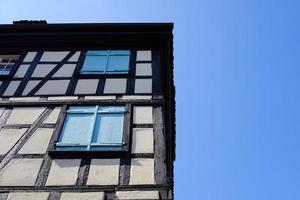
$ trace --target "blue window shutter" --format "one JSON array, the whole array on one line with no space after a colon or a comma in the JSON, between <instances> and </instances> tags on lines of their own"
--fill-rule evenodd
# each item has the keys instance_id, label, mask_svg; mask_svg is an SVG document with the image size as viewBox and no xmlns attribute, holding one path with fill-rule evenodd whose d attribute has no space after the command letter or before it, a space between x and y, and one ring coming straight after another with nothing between
<instances>
[{"instance_id":1,"label":"blue window shutter","mask_svg":"<svg viewBox=\"0 0 300 200\"><path fill-rule=\"evenodd\" d=\"M73 113L92 113L96 112L96 106L70 106L68 110L68 112Z\"/></svg>"},{"instance_id":2,"label":"blue window shutter","mask_svg":"<svg viewBox=\"0 0 300 200\"><path fill-rule=\"evenodd\" d=\"M95 74L116 73L128 73L129 68L130 52L129 50L108 50L104 51L88 51L86 54L85 60L84 61L83 66L80 72L83 74Z\"/></svg>"},{"instance_id":3,"label":"blue window shutter","mask_svg":"<svg viewBox=\"0 0 300 200\"><path fill-rule=\"evenodd\" d=\"M98 150L111 151L122 150L123 140L123 129L125 110L125 106L70 106L67 112L62 131L58 142L56 145L56 150Z\"/></svg>"},{"instance_id":4,"label":"blue window shutter","mask_svg":"<svg viewBox=\"0 0 300 200\"><path fill-rule=\"evenodd\" d=\"M110 53L110 55L130 55L130 51L128 50L111 50Z\"/></svg>"},{"instance_id":5,"label":"blue window shutter","mask_svg":"<svg viewBox=\"0 0 300 200\"><path fill-rule=\"evenodd\" d=\"M93 135L92 144L103 145L112 145L112 146L116 145L120 145L122 144L123 134L124 114L122 113L120 114L98 114Z\"/></svg>"},{"instance_id":6,"label":"blue window shutter","mask_svg":"<svg viewBox=\"0 0 300 200\"><path fill-rule=\"evenodd\" d=\"M82 69L81 68L81 73L104 73L106 68L107 62L107 52L106 54L96 53L100 51L88 51L85 58Z\"/></svg>"},{"instance_id":7,"label":"blue window shutter","mask_svg":"<svg viewBox=\"0 0 300 200\"><path fill-rule=\"evenodd\" d=\"M112 113L116 113L120 112L124 113L125 111L125 107L121 106L99 106L98 108L98 112Z\"/></svg>"},{"instance_id":8,"label":"blue window shutter","mask_svg":"<svg viewBox=\"0 0 300 200\"><path fill-rule=\"evenodd\" d=\"M94 119L93 114L67 114L64 124L63 129L60 136L59 143L62 144L74 144L74 146L79 145L84 145L88 146L90 142L91 135L93 131L92 126L90 125L94 123Z\"/></svg>"},{"instance_id":9,"label":"blue window shutter","mask_svg":"<svg viewBox=\"0 0 300 200\"><path fill-rule=\"evenodd\" d=\"M107 69L108 72L123 73L127 73L129 68L129 56L113 55L109 56L109 57Z\"/></svg>"}]
</instances>

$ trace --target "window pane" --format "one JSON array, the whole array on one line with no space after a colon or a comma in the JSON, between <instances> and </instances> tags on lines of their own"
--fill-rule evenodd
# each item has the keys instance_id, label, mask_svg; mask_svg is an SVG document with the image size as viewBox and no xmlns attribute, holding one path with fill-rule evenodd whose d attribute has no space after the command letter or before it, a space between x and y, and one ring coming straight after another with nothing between
<instances>
[{"instance_id":1,"label":"window pane","mask_svg":"<svg viewBox=\"0 0 300 200\"><path fill-rule=\"evenodd\" d=\"M106 63L107 57L108 56L89 56L87 55L84 61L83 68L82 66L81 72L86 72L90 73L92 72L97 73L106 71L105 70Z\"/></svg>"},{"instance_id":2,"label":"window pane","mask_svg":"<svg viewBox=\"0 0 300 200\"><path fill-rule=\"evenodd\" d=\"M83 144L81 145L86 145L90 143L90 135L92 134L92 130L94 122L94 119L93 114L67 114L64 124L64 125L60 138L59 142L62 143L70 143L76 145Z\"/></svg>"},{"instance_id":3,"label":"window pane","mask_svg":"<svg viewBox=\"0 0 300 200\"><path fill-rule=\"evenodd\" d=\"M92 143L103 144L108 144L106 145L113 144L122 144L123 127L124 119L124 114L98 114L97 116L95 128L93 135Z\"/></svg>"},{"instance_id":4,"label":"window pane","mask_svg":"<svg viewBox=\"0 0 300 200\"><path fill-rule=\"evenodd\" d=\"M10 68L6 68L4 69L0 69L0 75L9 75L11 70Z\"/></svg>"},{"instance_id":5,"label":"window pane","mask_svg":"<svg viewBox=\"0 0 300 200\"><path fill-rule=\"evenodd\" d=\"M112 55L114 56L109 56L107 71L110 72L127 72L129 67L129 56L125 56L115 55L116 56Z\"/></svg>"}]
</instances>

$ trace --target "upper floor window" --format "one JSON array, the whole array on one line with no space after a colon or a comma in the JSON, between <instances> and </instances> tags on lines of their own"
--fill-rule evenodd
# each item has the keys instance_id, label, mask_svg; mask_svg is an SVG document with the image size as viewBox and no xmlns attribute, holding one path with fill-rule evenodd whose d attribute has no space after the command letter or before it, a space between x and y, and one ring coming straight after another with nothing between
<instances>
[{"instance_id":1,"label":"upper floor window","mask_svg":"<svg viewBox=\"0 0 300 200\"><path fill-rule=\"evenodd\" d=\"M68 110L58 142L56 144L56 150L69 151L120 151L123 147L124 141L123 133L124 135L125 107L123 106L100 106L70 106Z\"/></svg>"},{"instance_id":2,"label":"upper floor window","mask_svg":"<svg viewBox=\"0 0 300 200\"><path fill-rule=\"evenodd\" d=\"M81 74L123 74L128 73L129 69L130 51L128 50L98 50L96 51L87 51L84 61L83 65L80 71Z\"/></svg>"},{"instance_id":3,"label":"upper floor window","mask_svg":"<svg viewBox=\"0 0 300 200\"><path fill-rule=\"evenodd\" d=\"M21 56L17 55L0 55L0 76L6 76L10 75L11 71L12 71L13 67L19 58Z\"/></svg>"}]
</instances>

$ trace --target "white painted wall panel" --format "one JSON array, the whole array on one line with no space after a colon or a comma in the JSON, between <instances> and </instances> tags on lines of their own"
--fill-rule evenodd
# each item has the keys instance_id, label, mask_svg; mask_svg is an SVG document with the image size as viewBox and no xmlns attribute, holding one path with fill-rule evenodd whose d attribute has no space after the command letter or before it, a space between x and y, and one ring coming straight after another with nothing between
<instances>
[{"instance_id":1,"label":"white painted wall panel","mask_svg":"<svg viewBox=\"0 0 300 200\"><path fill-rule=\"evenodd\" d=\"M154 200L158 200L159 198L159 192L157 191L118 191L116 194L117 198L121 200L131 200L136 199L143 200L141 199Z\"/></svg>"},{"instance_id":2,"label":"white painted wall panel","mask_svg":"<svg viewBox=\"0 0 300 200\"><path fill-rule=\"evenodd\" d=\"M45 109L45 107L14 107L12 112L9 117L6 123L7 124L30 124L34 123L43 112Z\"/></svg>"},{"instance_id":3,"label":"white painted wall panel","mask_svg":"<svg viewBox=\"0 0 300 200\"><path fill-rule=\"evenodd\" d=\"M92 159L90 167L89 176L88 175L87 185L118 185L119 171L120 159Z\"/></svg>"},{"instance_id":4,"label":"white painted wall panel","mask_svg":"<svg viewBox=\"0 0 300 200\"><path fill-rule=\"evenodd\" d=\"M72 62L77 62L79 58L80 54L80 51L78 51L67 61Z\"/></svg>"},{"instance_id":5,"label":"white painted wall panel","mask_svg":"<svg viewBox=\"0 0 300 200\"><path fill-rule=\"evenodd\" d=\"M23 78L25 75L30 65L20 65L15 75L13 76L16 78Z\"/></svg>"},{"instance_id":6,"label":"white painted wall panel","mask_svg":"<svg viewBox=\"0 0 300 200\"><path fill-rule=\"evenodd\" d=\"M117 93L125 93L126 91L126 89L127 79L106 79L104 89L104 94Z\"/></svg>"},{"instance_id":7,"label":"white painted wall panel","mask_svg":"<svg viewBox=\"0 0 300 200\"><path fill-rule=\"evenodd\" d=\"M67 55L70 52L66 51L55 51L51 52L49 51L47 52L48 51L44 52L40 61L53 62L59 62L63 60Z\"/></svg>"},{"instance_id":8,"label":"white painted wall panel","mask_svg":"<svg viewBox=\"0 0 300 200\"><path fill-rule=\"evenodd\" d=\"M4 154L8 153L8 152L15 144L27 130L27 128L23 128L21 129L1 129L0 134L0 155L4 155Z\"/></svg>"},{"instance_id":9,"label":"white painted wall panel","mask_svg":"<svg viewBox=\"0 0 300 200\"><path fill-rule=\"evenodd\" d=\"M51 77L72 77L73 74L76 66L76 64L65 64Z\"/></svg>"},{"instance_id":10,"label":"white painted wall panel","mask_svg":"<svg viewBox=\"0 0 300 200\"><path fill-rule=\"evenodd\" d=\"M60 200L104 200L105 197L104 192L76 192L78 193L73 192L70 192L66 193L62 193L61 196Z\"/></svg>"},{"instance_id":11,"label":"white painted wall panel","mask_svg":"<svg viewBox=\"0 0 300 200\"><path fill-rule=\"evenodd\" d=\"M66 93L70 80L48 80L36 93L36 95L61 95Z\"/></svg>"},{"instance_id":12,"label":"white painted wall panel","mask_svg":"<svg viewBox=\"0 0 300 200\"><path fill-rule=\"evenodd\" d=\"M142 158L134 158L132 159L131 160L130 181L129 185L151 184L155 184L154 175L154 159Z\"/></svg>"},{"instance_id":13,"label":"white painted wall panel","mask_svg":"<svg viewBox=\"0 0 300 200\"><path fill-rule=\"evenodd\" d=\"M132 153L153 153L153 129L151 128L134 128L133 130L132 149Z\"/></svg>"},{"instance_id":14,"label":"white painted wall panel","mask_svg":"<svg viewBox=\"0 0 300 200\"><path fill-rule=\"evenodd\" d=\"M95 94L96 92L99 80L97 79L80 79L82 80L78 80L74 94Z\"/></svg>"},{"instance_id":15,"label":"white painted wall panel","mask_svg":"<svg viewBox=\"0 0 300 200\"><path fill-rule=\"evenodd\" d=\"M53 109L49 116L42 122L44 123L55 124L57 122L61 109L61 107L55 107L57 108Z\"/></svg>"},{"instance_id":16,"label":"white painted wall panel","mask_svg":"<svg viewBox=\"0 0 300 200\"><path fill-rule=\"evenodd\" d=\"M151 76L152 74L152 64L150 63L137 63L136 66L136 75L139 76Z\"/></svg>"},{"instance_id":17,"label":"white painted wall panel","mask_svg":"<svg viewBox=\"0 0 300 200\"><path fill-rule=\"evenodd\" d=\"M45 77L52 69L53 71L53 68L57 65L55 64L38 64L35 68L34 73L33 71L32 77Z\"/></svg>"},{"instance_id":18,"label":"white painted wall panel","mask_svg":"<svg viewBox=\"0 0 300 200\"><path fill-rule=\"evenodd\" d=\"M48 128L40 128L35 131L35 132L24 145L21 149L20 148L19 154L45 154L47 151L48 146L54 129Z\"/></svg>"},{"instance_id":19,"label":"white painted wall panel","mask_svg":"<svg viewBox=\"0 0 300 200\"><path fill-rule=\"evenodd\" d=\"M152 110L154 109L150 106L136 106L134 107L133 118L133 122L137 124L149 124L153 123Z\"/></svg>"},{"instance_id":20,"label":"white painted wall panel","mask_svg":"<svg viewBox=\"0 0 300 200\"><path fill-rule=\"evenodd\" d=\"M136 79L135 82L135 93L152 93L152 79Z\"/></svg>"},{"instance_id":21,"label":"white painted wall panel","mask_svg":"<svg viewBox=\"0 0 300 200\"><path fill-rule=\"evenodd\" d=\"M13 96L19 85L21 81L11 81L6 89L6 90L3 95L4 96Z\"/></svg>"},{"instance_id":22,"label":"white painted wall panel","mask_svg":"<svg viewBox=\"0 0 300 200\"><path fill-rule=\"evenodd\" d=\"M41 159L12 159L0 172L0 186L34 186L40 168L43 160Z\"/></svg>"},{"instance_id":23,"label":"white painted wall panel","mask_svg":"<svg viewBox=\"0 0 300 200\"><path fill-rule=\"evenodd\" d=\"M3 108L0 108L0 117L1 117L5 109L6 108L1 107Z\"/></svg>"},{"instance_id":24,"label":"white painted wall panel","mask_svg":"<svg viewBox=\"0 0 300 200\"><path fill-rule=\"evenodd\" d=\"M9 195L7 199L8 200L47 200L49 195L49 193L47 192L12 192L14 193L9 193Z\"/></svg>"},{"instance_id":25,"label":"white painted wall panel","mask_svg":"<svg viewBox=\"0 0 300 200\"><path fill-rule=\"evenodd\" d=\"M25 57L23 61L24 62L32 62L34 59L37 53L38 52L28 52Z\"/></svg>"},{"instance_id":26,"label":"white painted wall panel","mask_svg":"<svg viewBox=\"0 0 300 200\"><path fill-rule=\"evenodd\" d=\"M31 80L33 81L28 81L28 82L22 93L23 96L28 95L28 94L33 88L37 86L40 81L41 80Z\"/></svg>"},{"instance_id":27,"label":"white painted wall panel","mask_svg":"<svg viewBox=\"0 0 300 200\"><path fill-rule=\"evenodd\" d=\"M152 55L150 50L146 50L144 51L137 51L137 59L135 60L140 61L151 61L152 59Z\"/></svg>"},{"instance_id":28,"label":"white painted wall panel","mask_svg":"<svg viewBox=\"0 0 300 200\"><path fill-rule=\"evenodd\" d=\"M53 160L47 180L46 184L47 186L64 185L75 185L78 175L79 168L81 160L79 159L59 159L57 160Z\"/></svg>"}]
</instances>

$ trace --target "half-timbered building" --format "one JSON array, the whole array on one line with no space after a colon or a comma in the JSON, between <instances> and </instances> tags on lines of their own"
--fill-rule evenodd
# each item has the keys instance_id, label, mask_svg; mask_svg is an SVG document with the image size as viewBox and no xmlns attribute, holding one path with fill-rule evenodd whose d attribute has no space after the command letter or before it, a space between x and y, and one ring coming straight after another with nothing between
<instances>
[{"instance_id":1,"label":"half-timbered building","mask_svg":"<svg viewBox=\"0 0 300 200\"><path fill-rule=\"evenodd\" d=\"M10 25L0 25L0 186L0 200L75 200L134 199L173 199L173 163L175 159L175 103L173 77L172 31L173 25L168 23L150 24L48 24L44 21L20 21Z\"/></svg>"}]
</instances>

